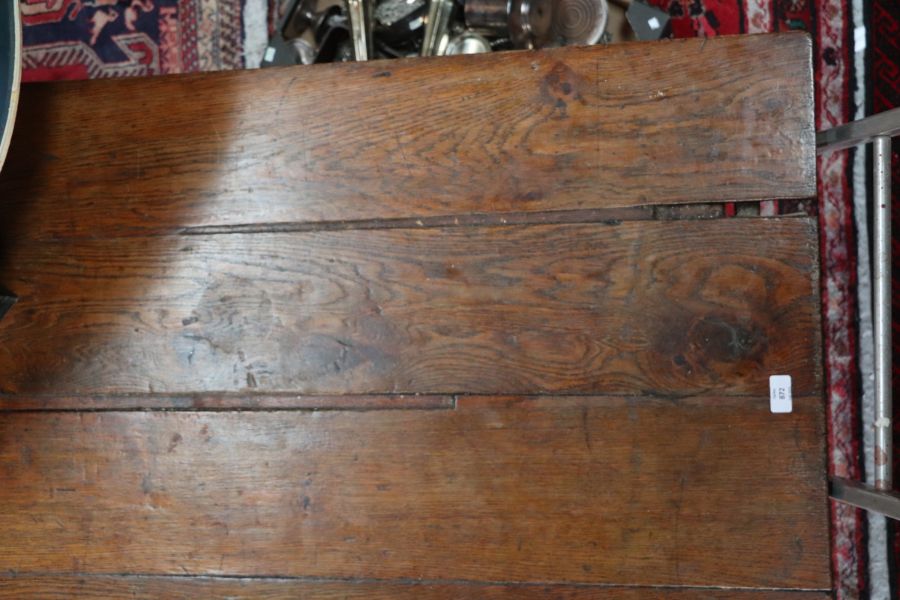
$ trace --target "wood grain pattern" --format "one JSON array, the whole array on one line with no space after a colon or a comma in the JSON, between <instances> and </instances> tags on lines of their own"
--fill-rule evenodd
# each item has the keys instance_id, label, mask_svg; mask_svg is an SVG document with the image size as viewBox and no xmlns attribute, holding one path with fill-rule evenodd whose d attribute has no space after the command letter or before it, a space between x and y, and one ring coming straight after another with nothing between
<instances>
[{"instance_id":1,"label":"wood grain pattern","mask_svg":"<svg viewBox=\"0 0 900 600\"><path fill-rule=\"evenodd\" d=\"M494 227L147 238L27 244L0 273L22 299L0 323L0 386L6 396L228 393L359 394L396 393L593 393L687 395L716 390L726 394L767 394L769 374L792 374L795 394L815 394L820 388L816 230L813 219L781 219Z\"/></svg>"},{"instance_id":2,"label":"wood grain pattern","mask_svg":"<svg viewBox=\"0 0 900 600\"><path fill-rule=\"evenodd\" d=\"M25 86L9 159L0 178L0 211L13 222L0 236L64 237L176 231L192 227L400 218L694 202L815 196L813 105L810 37L799 34L778 34L484 55L153 78Z\"/></svg>"},{"instance_id":3,"label":"wood grain pattern","mask_svg":"<svg viewBox=\"0 0 900 600\"><path fill-rule=\"evenodd\" d=\"M565 586L524 586L520 585L399 583L389 582L337 582L276 579L246 579L155 577L67 576L38 577L24 576L9 577L0 575L0 599L9 600L60 600L75 597L85 600L101 599L106 600L193 600L201 598L227 598L231 600L556 600L828 600L832 595L822 592L636 588Z\"/></svg>"},{"instance_id":4,"label":"wood grain pattern","mask_svg":"<svg viewBox=\"0 0 900 600\"><path fill-rule=\"evenodd\" d=\"M0 325L0 598L148 598L597 600L825 600L830 583L815 220L809 219L721 219L720 202L815 195L811 44L807 35L771 35L158 78L27 86L8 164L0 178L0 280L21 298ZM775 415L768 410L768 376L792 375L795 412Z\"/></svg>"},{"instance_id":5,"label":"wood grain pattern","mask_svg":"<svg viewBox=\"0 0 900 600\"><path fill-rule=\"evenodd\" d=\"M8 413L0 423L0 572L105 573L289 576L457 581L690 585L822 589L829 587L823 407L819 398L798 398L793 414L771 415L767 399L718 398L669 400L580 397L534 399L461 397L456 411L430 411L186 413L182 412L75 413Z\"/></svg>"}]
</instances>

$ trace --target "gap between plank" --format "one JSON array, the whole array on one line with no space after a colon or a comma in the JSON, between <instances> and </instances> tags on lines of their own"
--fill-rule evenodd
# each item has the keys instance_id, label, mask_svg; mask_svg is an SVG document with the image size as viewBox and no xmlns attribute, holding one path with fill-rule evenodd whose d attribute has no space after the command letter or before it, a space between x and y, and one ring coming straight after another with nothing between
<instances>
[{"instance_id":1,"label":"gap between plank","mask_svg":"<svg viewBox=\"0 0 900 600\"><path fill-rule=\"evenodd\" d=\"M663 401L672 402L701 401L706 398L757 400L768 404L769 398L759 394L719 395L711 393L680 396L647 394L555 393L522 394L518 393L496 394L457 393L432 395L362 394L358 395L310 396L267 394L178 395L174 396L152 395L80 396L28 395L21 399L14 395L0 396L0 414L15 413L186 412L200 413L235 412L353 412L429 410L458 410L462 406L469 408L479 405L551 401L557 404L590 400ZM796 403L822 399L817 394L794 397ZM252 397L252 404L245 401Z\"/></svg>"},{"instance_id":2,"label":"gap between plank","mask_svg":"<svg viewBox=\"0 0 900 600\"><path fill-rule=\"evenodd\" d=\"M456 408L457 396L453 394L377 394L303 395L292 393L219 393L158 394L80 395L59 396L55 395L0 395L0 413L21 412L91 412L188 411L192 412L293 411L302 412L333 411L416 410L452 410Z\"/></svg>"},{"instance_id":3,"label":"gap between plank","mask_svg":"<svg viewBox=\"0 0 900 600\"><path fill-rule=\"evenodd\" d=\"M595 223L613 226L628 221L666 221L718 219L725 217L720 203L708 204L691 204L640 206L636 207L505 213L479 213L411 218L302 222L283 222L196 226L183 228L178 232L185 236L227 234L280 233L382 229L413 229L459 227L531 225L538 224L570 224ZM803 213L783 215L766 216L758 215L744 215L743 218L760 218L764 219L809 217Z\"/></svg>"},{"instance_id":4,"label":"gap between plank","mask_svg":"<svg viewBox=\"0 0 900 600\"><path fill-rule=\"evenodd\" d=\"M597 589L693 590L766 592L810 593L808 592L829 592L831 588L795 588L695 585L608 583L593 583L554 581L515 581L493 580L400 578L394 579L372 578L296 576L226 574L210 575L186 573L159 574L153 573L102 573L80 572L35 572L7 571L0 574L0 581L4 578L15 579L44 578L142 579L221 580L262 581L285 581L315 584L351 584L419 586L453 585L479 587L500 586L525 588L550 586Z\"/></svg>"}]
</instances>

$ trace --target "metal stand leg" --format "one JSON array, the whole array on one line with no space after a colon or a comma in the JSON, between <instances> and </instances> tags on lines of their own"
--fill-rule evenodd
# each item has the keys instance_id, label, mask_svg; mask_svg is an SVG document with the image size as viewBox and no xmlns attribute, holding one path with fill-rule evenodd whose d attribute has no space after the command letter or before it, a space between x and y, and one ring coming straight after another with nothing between
<instances>
[{"instance_id":1,"label":"metal stand leg","mask_svg":"<svg viewBox=\"0 0 900 600\"><path fill-rule=\"evenodd\" d=\"M874 138L874 283L873 287L875 362L875 434L874 449L875 489L890 490L892 486L892 356L891 334L892 330L891 287L891 138L884 136Z\"/></svg>"},{"instance_id":2,"label":"metal stand leg","mask_svg":"<svg viewBox=\"0 0 900 600\"><path fill-rule=\"evenodd\" d=\"M837 478L832 481L830 493L833 499L900 520L900 494L892 492L892 379L891 242L891 136L900 135L900 109L895 109L857 121L845 124L817 134L817 154L839 150L870 142L874 144L874 231L873 282L875 407L874 424L874 485Z\"/></svg>"}]
</instances>

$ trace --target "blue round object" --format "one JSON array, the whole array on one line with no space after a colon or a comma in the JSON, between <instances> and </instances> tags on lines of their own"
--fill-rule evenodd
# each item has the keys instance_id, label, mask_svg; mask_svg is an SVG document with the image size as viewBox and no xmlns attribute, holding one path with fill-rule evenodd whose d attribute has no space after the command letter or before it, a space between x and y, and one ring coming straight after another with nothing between
<instances>
[{"instance_id":1,"label":"blue round object","mask_svg":"<svg viewBox=\"0 0 900 600\"><path fill-rule=\"evenodd\" d=\"M0 168L2 168L10 142L18 99L21 74L21 31L18 0L0 0Z\"/></svg>"}]
</instances>

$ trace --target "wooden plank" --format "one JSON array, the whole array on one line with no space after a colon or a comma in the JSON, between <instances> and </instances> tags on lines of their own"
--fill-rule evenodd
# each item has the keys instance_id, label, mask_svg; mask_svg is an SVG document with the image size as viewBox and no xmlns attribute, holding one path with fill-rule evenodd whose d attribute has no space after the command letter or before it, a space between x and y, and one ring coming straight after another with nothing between
<instances>
[{"instance_id":1,"label":"wooden plank","mask_svg":"<svg viewBox=\"0 0 900 600\"><path fill-rule=\"evenodd\" d=\"M0 181L0 209L7 223L0 240L16 234L38 237L123 235L136 232L172 232L188 227L426 217L470 213L494 213L815 196L811 38L803 34L778 34L483 55L166 77L24 86L12 149Z\"/></svg>"},{"instance_id":2,"label":"wooden plank","mask_svg":"<svg viewBox=\"0 0 900 600\"><path fill-rule=\"evenodd\" d=\"M25 598L36 600L66 599L75 596L83 600L101 599L106 600L194 600L200 598L227 598L231 600L345 600L354 599L377 600L714 600L830 600L831 594L816 592L696 589L684 588L630 588L538 585L533 586L461 583L381 582L338 582L279 579L247 579L192 577L64 576L0 576L0 599L18 600Z\"/></svg>"},{"instance_id":3,"label":"wooden plank","mask_svg":"<svg viewBox=\"0 0 900 600\"><path fill-rule=\"evenodd\" d=\"M0 324L0 386L5 395L77 396L82 395L232 393L248 394L513 393L592 393L684 395L716 391L727 394L767 394L770 374L792 374L795 394L817 394L820 386L816 228L813 219L732 220L326 232L312 233L129 238L22 244L0 275L21 299Z\"/></svg>"},{"instance_id":4,"label":"wooden plank","mask_svg":"<svg viewBox=\"0 0 900 600\"><path fill-rule=\"evenodd\" d=\"M713 586L820 589L829 587L829 557L822 401L818 398L797 398L792 414L771 415L767 398L715 398L671 400L577 397L534 399L467 397L453 411L7 413L0 423L0 572L121 573L395 579L463 581Z\"/></svg>"}]
</instances>

